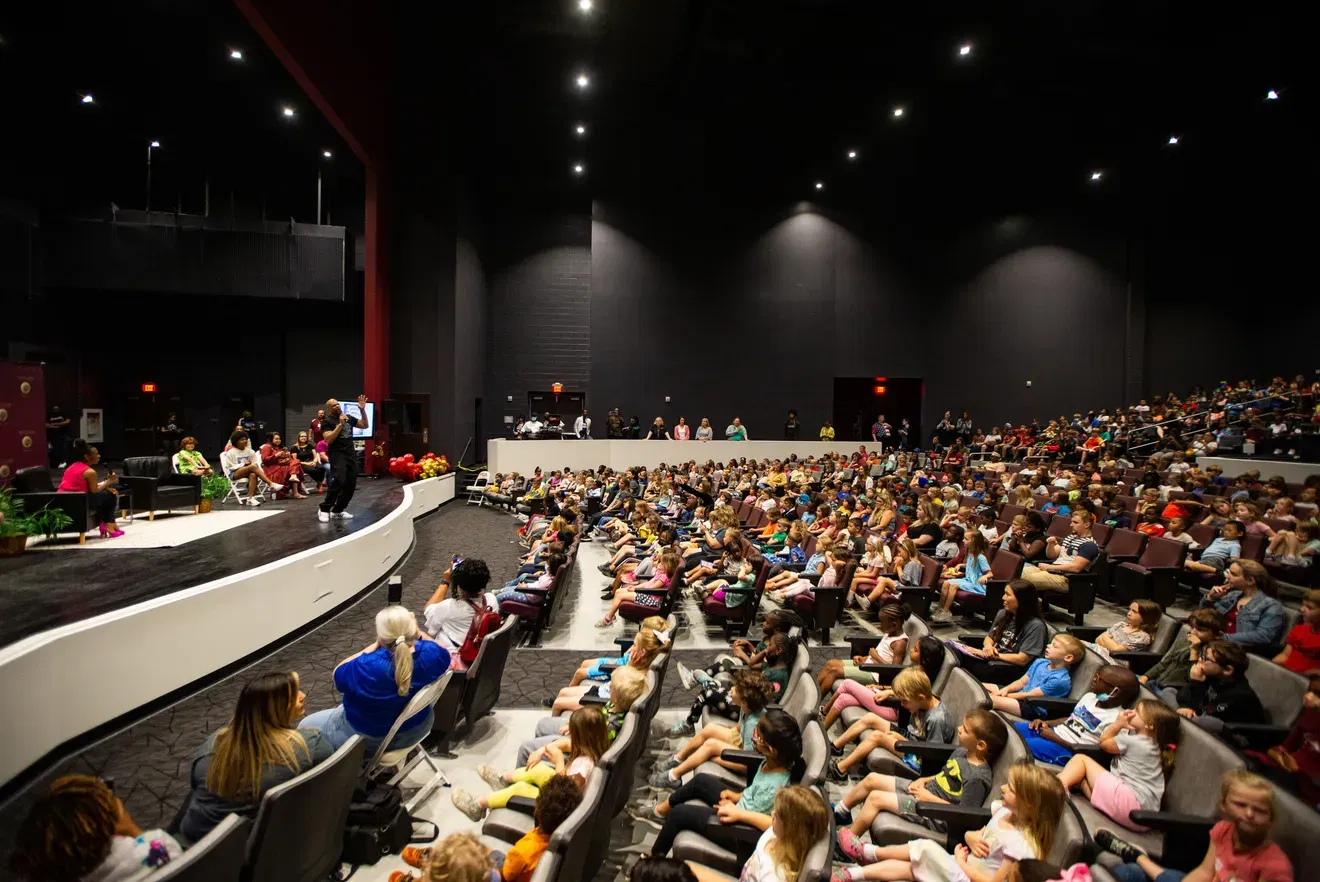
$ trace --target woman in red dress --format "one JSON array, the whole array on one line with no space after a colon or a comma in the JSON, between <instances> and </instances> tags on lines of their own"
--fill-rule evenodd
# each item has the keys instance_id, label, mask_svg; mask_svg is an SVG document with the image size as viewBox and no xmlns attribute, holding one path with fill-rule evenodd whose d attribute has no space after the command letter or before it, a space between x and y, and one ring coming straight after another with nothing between
<instances>
[{"instance_id":1,"label":"woman in red dress","mask_svg":"<svg viewBox=\"0 0 1320 882\"><path fill-rule=\"evenodd\" d=\"M307 498L307 494L302 491L303 471L300 461L283 445L282 436L278 433L272 433L259 450L262 460L263 469L273 483L286 485L292 498L297 499Z\"/></svg>"}]
</instances>

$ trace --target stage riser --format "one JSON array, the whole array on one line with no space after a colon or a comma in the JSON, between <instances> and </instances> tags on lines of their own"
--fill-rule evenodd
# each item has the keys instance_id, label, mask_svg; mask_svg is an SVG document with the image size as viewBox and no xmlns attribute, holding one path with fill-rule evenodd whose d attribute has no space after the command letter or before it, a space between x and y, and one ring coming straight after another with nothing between
<instances>
[{"instance_id":1,"label":"stage riser","mask_svg":"<svg viewBox=\"0 0 1320 882\"><path fill-rule=\"evenodd\" d=\"M0 650L0 745L0 782L5 782L63 743L216 672L281 639L357 595L396 566L413 543L413 520L455 498L455 476L451 474L406 485L401 505L378 522L335 541L244 572L106 614L35 634Z\"/></svg>"},{"instance_id":2,"label":"stage riser","mask_svg":"<svg viewBox=\"0 0 1320 882\"><path fill-rule=\"evenodd\" d=\"M1264 479L1277 475L1282 476L1286 482L1302 484L1308 476L1320 474L1320 464L1276 460L1231 458L1223 457L1208 457L1202 456L1197 458L1197 464L1203 469L1215 464L1223 469L1223 475L1230 478L1235 477L1253 469L1258 471Z\"/></svg>"}]
</instances>

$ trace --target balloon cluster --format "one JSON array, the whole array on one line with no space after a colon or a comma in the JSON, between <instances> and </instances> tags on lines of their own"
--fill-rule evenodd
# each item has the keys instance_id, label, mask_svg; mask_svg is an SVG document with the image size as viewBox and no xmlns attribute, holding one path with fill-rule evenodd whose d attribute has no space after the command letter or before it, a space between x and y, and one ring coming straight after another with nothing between
<instances>
[{"instance_id":1,"label":"balloon cluster","mask_svg":"<svg viewBox=\"0 0 1320 882\"><path fill-rule=\"evenodd\" d=\"M414 459L413 454L406 454L400 457L391 458L389 462L389 473L407 482L425 478L437 477L448 472L450 467L446 457L429 452L419 459Z\"/></svg>"}]
</instances>

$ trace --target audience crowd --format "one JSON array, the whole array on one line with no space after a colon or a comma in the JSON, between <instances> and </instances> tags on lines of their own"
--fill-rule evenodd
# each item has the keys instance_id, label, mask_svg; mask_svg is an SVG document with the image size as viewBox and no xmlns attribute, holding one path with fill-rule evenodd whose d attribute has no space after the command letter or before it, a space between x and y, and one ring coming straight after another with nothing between
<instances>
[{"instance_id":1,"label":"audience crowd","mask_svg":"<svg viewBox=\"0 0 1320 882\"><path fill-rule=\"evenodd\" d=\"M692 707L657 736L672 739L645 785L656 799L630 811L657 834L628 874L634 880L716 879L709 869L668 857L681 833L748 824L760 835L741 872L747 882L796 879L810 849L837 827L835 880L1056 879L1075 869L1049 866L1068 799L1084 799L1125 833L1100 828L1094 842L1121 862L1113 872L1124 881L1182 879L1125 838L1145 831L1131 813L1160 809L1182 745L1193 731L1226 740L1250 765L1224 774L1207 849L1189 879L1291 881L1292 863L1270 835L1277 818L1276 786L1320 804L1320 590L1306 591L1292 628L1278 582L1308 587L1317 548L1317 475L1298 485L1251 470L1232 478L1195 463L1237 420L1285 448L1294 430L1318 422L1315 385L1278 380L1261 390L1243 383L1108 411L983 432L946 413L927 449L912 451L880 415L868 447L804 459L714 461L492 477L483 501L517 515L520 558L515 578L493 587L487 562L458 555L421 611L393 604L376 613L374 641L333 668L339 704L308 714L296 672L268 673L245 684L231 717L200 745L188 770L190 797L171 830L138 828L106 782L88 776L63 776L38 798L20 829L11 868L27 880L142 879L174 860L231 813L253 818L265 792L324 761L356 734L372 756L393 730L391 751L425 743L436 721L430 709L397 723L416 692L469 663L504 615L545 605L582 541L603 545L600 629L626 619L638 625L625 652L583 660L569 682L544 698L548 713L507 764L476 769L490 792L452 791L452 804L475 823L516 797L535 800L535 827L509 848L494 851L468 832L401 854L419 876L399 871L390 878L529 880L552 835L582 800L582 789L646 687L646 671L670 662L675 602L686 597L704 614L755 618L760 639L735 639L701 667L674 663ZM1192 611L1179 623L1153 599L1137 598L1109 628L1058 632L1045 619L1050 604L1066 606L1072 578L1092 571L1108 538L1123 530L1188 546L1179 577ZM829 588L875 636L864 654L829 661L817 671L818 714L831 742L826 776L844 787L832 805L804 785L804 722L779 705L792 683L813 597ZM322 465L305 434L286 452L276 434L256 453L241 430L221 460L227 474L297 490ZM1264 750L1234 740L1234 725L1270 722L1248 672L1271 665L1310 679L1286 738ZM886 813L934 829L919 803L989 807L989 820L946 848L931 837L896 845L867 841L875 821ZM985 690L986 705L955 716L937 687L948 649ZM988 610L994 556L1007 550L1025 564ZM931 632L958 614L984 616L989 632L940 640ZM994 768L1015 737L1038 762L1014 765L993 793ZM729 750L755 751L760 765L740 790L717 771L746 769ZM949 745L933 769L903 747L913 741ZM657 417L649 436L672 437L687 421L668 427ZM867 771L876 755L889 757L893 775ZM735 417L724 436L746 440L747 430ZM88 480L91 450L70 478ZM190 471L211 468L199 455L184 461ZM606 433L628 431L612 410ZM691 436L714 435L705 418Z\"/></svg>"}]
</instances>

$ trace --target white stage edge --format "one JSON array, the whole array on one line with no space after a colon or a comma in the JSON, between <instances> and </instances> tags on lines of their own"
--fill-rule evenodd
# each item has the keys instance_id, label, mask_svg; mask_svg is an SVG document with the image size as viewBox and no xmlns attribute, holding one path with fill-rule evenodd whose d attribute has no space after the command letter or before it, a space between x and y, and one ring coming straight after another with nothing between
<instances>
[{"instance_id":1,"label":"white stage edge","mask_svg":"<svg viewBox=\"0 0 1320 882\"><path fill-rule=\"evenodd\" d=\"M1250 470L1258 470L1264 480L1278 474L1288 482L1302 484L1308 476L1320 474L1320 464L1296 462L1287 460L1245 459L1240 458L1198 456L1196 462L1203 469L1211 465L1216 465L1223 469L1223 475L1231 479Z\"/></svg>"},{"instance_id":2,"label":"white stage edge","mask_svg":"<svg viewBox=\"0 0 1320 882\"><path fill-rule=\"evenodd\" d=\"M449 474L404 485L404 502L380 521L335 541L244 572L126 608L36 634L0 649L0 718L0 781L7 781L63 743L232 664L295 631L379 581L407 552L414 538L413 520L455 498L456 476Z\"/></svg>"},{"instance_id":3,"label":"white stage edge","mask_svg":"<svg viewBox=\"0 0 1320 882\"><path fill-rule=\"evenodd\" d=\"M515 471L521 475L530 475L538 465L545 472L567 468L576 471L595 468L603 464L617 470L642 465L652 469L662 462L671 464L688 460L726 462L733 458L786 459L794 453L803 459L833 451L854 451L860 442L780 441L725 441L611 440L524 440L496 439L488 442L488 467L493 474ZM868 451L877 445L867 443Z\"/></svg>"}]
</instances>

